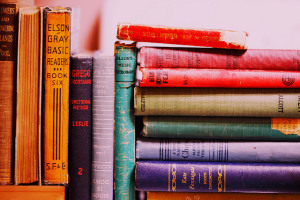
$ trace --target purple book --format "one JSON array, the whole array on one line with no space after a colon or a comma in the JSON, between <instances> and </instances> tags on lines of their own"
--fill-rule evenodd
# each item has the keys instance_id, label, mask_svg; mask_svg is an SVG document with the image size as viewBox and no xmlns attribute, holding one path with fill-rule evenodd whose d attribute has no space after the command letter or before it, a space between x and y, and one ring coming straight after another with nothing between
<instances>
[{"instance_id":1,"label":"purple book","mask_svg":"<svg viewBox=\"0 0 300 200\"><path fill-rule=\"evenodd\" d=\"M157 191L180 192L236 192L259 193L300 193L300 164L249 163L197 162L189 162L179 161L175 162L167 161L138 161L136 164L136 189L140 191Z\"/></svg>"}]
</instances>

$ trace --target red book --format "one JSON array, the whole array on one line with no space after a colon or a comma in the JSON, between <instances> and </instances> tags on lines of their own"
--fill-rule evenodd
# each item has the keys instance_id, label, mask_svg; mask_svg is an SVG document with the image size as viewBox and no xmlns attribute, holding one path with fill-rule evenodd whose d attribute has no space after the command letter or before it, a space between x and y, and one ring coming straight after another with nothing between
<instances>
[{"instance_id":1,"label":"red book","mask_svg":"<svg viewBox=\"0 0 300 200\"><path fill-rule=\"evenodd\" d=\"M147 47L141 47L138 55L140 67L151 68L190 68L213 69L240 69L263 70L300 71L300 50L288 50L266 49L249 49L245 51L224 49L204 48L173 48L151 47Z\"/></svg>"},{"instance_id":2,"label":"red book","mask_svg":"<svg viewBox=\"0 0 300 200\"><path fill-rule=\"evenodd\" d=\"M164 43L169 44L188 45L193 46L212 47L216 48L237 49L246 49L246 40L247 34L246 32L215 29L193 29L173 27L161 26L136 25L132 24L124 24L118 24L117 38L123 40L130 40L140 42L145 42Z\"/></svg>"},{"instance_id":3,"label":"red book","mask_svg":"<svg viewBox=\"0 0 300 200\"><path fill-rule=\"evenodd\" d=\"M137 85L141 87L216 87L239 88L300 88L300 72L282 71L251 70L243 70L209 69L188 69L180 68L176 69L172 68L166 68L162 69L154 68L138 68L136 76L137 76Z\"/></svg>"}]
</instances>

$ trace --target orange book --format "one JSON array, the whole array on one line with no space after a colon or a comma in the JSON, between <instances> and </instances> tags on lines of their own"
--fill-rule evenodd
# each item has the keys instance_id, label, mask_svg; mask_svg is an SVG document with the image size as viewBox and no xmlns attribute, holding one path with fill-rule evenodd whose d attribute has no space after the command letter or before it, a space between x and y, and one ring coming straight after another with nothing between
<instances>
[{"instance_id":1,"label":"orange book","mask_svg":"<svg viewBox=\"0 0 300 200\"><path fill-rule=\"evenodd\" d=\"M160 192L147 192L147 200L284 200L282 199L291 200L299 200L300 198L300 194L276 194L268 193L270 194L240 193L182 193Z\"/></svg>"},{"instance_id":2,"label":"orange book","mask_svg":"<svg viewBox=\"0 0 300 200\"><path fill-rule=\"evenodd\" d=\"M69 87L69 74L70 52L70 20L71 8L51 8L45 7L43 13L43 21L44 25L43 36L43 68L44 78L43 113L44 146L43 181L44 184L68 184L68 129Z\"/></svg>"},{"instance_id":3,"label":"orange book","mask_svg":"<svg viewBox=\"0 0 300 200\"><path fill-rule=\"evenodd\" d=\"M65 200L65 187L63 186L1 186L0 189L0 196L1 200L20 200L18 199L25 200Z\"/></svg>"}]
</instances>

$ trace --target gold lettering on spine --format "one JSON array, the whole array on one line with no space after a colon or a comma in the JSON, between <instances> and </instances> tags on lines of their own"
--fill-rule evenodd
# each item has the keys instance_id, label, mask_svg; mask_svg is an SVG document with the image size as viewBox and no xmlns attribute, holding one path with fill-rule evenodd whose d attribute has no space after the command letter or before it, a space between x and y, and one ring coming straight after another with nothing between
<instances>
[{"instance_id":1,"label":"gold lettering on spine","mask_svg":"<svg viewBox=\"0 0 300 200\"><path fill-rule=\"evenodd\" d=\"M212 190L213 189L212 184L212 167L209 167L209 190Z\"/></svg>"},{"instance_id":2,"label":"gold lettering on spine","mask_svg":"<svg viewBox=\"0 0 300 200\"><path fill-rule=\"evenodd\" d=\"M176 164L172 164L172 184L171 182L172 186L172 191L175 192L176 190Z\"/></svg>"},{"instance_id":3,"label":"gold lettering on spine","mask_svg":"<svg viewBox=\"0 0 300 200\"><path fill-rule=\"evenodd\" d=\"M171 184L170 177L171 169L171 165L169 163L168 177L168 191L170 191L170 182Z\"/></svg>"}]
</instances>

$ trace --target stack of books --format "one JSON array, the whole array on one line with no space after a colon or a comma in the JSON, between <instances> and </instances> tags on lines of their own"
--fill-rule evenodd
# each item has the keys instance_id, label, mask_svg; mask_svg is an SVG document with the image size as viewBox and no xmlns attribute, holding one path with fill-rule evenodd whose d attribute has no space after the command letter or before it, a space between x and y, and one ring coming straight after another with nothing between
<instances>
[{"instance_id":1,"label":"stack of books","mask_svg":"<svg viewBox=\"0 0 300 200\"><path fill-rule=\"evenodd\" d=\"M298 199L300 176L300 162L299 107L300 103L298 50L245 49L247 33L235 31L194 29L124 24L119 24L117 35L118 39L139 42L129 44L117 42L115 46L116 65L116 87L115 94L121 95L116 99L115 122L115 136L115 170L115 195L126 196L134 195L132 183L137 191L147 191L147 198L152 200L165 199L283 199ZM136 156L132 151L136 142ZM173 45L160 45L156 43L165 43ZM136 78L133 76L136 68Z\"/></svg>"}]
</instances>

